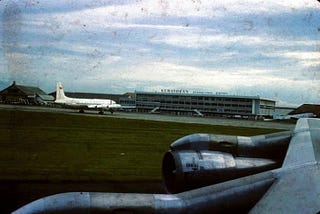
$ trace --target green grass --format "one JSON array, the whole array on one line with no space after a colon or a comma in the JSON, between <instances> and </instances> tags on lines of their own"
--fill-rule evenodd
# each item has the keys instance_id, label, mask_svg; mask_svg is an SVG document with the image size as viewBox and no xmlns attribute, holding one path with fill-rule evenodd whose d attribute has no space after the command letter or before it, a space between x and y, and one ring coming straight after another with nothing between
<instances>
[{"instance_id":1,"label":"green grass","mask_svg":"<svg viewBox=\"0 0 320 214\"><path fill-rule=\"evenodd\" d=\"M195 133L209 133L239 135L254 135L275 132L280 130L221 126L140 120L135 120L105 117L90 117L79 115L70 115L54 113L28 112L12 110L0 110L0 180L33 180L56 181L130 181L161 180L161 164L163 155L173 141L185 135Z\"/></svg>"}]
</instances>

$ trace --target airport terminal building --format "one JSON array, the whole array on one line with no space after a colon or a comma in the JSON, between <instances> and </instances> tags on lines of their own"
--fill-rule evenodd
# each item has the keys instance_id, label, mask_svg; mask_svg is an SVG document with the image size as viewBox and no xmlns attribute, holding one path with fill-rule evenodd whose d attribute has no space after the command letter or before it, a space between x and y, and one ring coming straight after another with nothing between
<instances>
[{"instance_id":1,"label":"airport terminal building","mask_svg":"<svg viewBox=\"0 0 320 214\"><path fill-rule=\"evenodd\" d=\"M208 93L188 93L188 91L180 90L161 90L161 92L142 92L136 91L136 108L138 112L161 113L165 113L179 115L215 116L247 118L255 119L265 117L272 117L275 110L275 101L273 100L260 98L259 96L242 96Z\"/></svg>"},{"instance_id":2,"label":"airport terminal building","mask_svg":"<svg viewBox=\"0 0 320 214\"><path fill-rule=\"evenodd\" d=\"M112 99L121 105L124 111L134 111L148 113L159 113L177 115L212 116L258 119L263 118L272 118L276 110L274 100L261 98L258 96L247 96L229 95L225 93L213 93L191 92L184 90L178 90L164 89L159 92L147 92L135 91L134 93L116 94L79 93L64 92L66 95L75 98L104 99ZM0 103L23 104L31 105L29 104L53 103L56 92L53 92L48 95L40 89L35 87L18 85L14 82L13 84L0 92Z\"/></svg>"}]
</instances>

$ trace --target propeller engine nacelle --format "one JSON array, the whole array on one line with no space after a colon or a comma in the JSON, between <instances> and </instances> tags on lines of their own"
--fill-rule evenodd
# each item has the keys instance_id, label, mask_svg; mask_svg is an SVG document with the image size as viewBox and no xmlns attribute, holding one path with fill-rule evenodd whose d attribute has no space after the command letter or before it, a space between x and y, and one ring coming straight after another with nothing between
<instances>
[{"instance_id":1,"label":"propeller engine nacelle","mask_svg":"<svg viewBox=\"0 0 320 214\"><path fill-rule=\"evenodd\" d=\"M170 145L171 150L165 153L162 165L162 171L165 188L170 193L176 193L217 183L253 174L280 167L284 158L287 147L291 138L291 132L283 132L275 134L263 135L250 137L203 134L194 134L186 136L177 140Z\"/></svg>"}]
</instances>

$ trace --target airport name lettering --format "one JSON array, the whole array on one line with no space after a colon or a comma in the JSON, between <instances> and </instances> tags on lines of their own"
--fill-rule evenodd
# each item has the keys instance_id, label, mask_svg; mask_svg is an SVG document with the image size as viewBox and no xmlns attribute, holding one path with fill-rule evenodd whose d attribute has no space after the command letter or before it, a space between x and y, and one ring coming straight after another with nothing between
<instances>
[{"instance_id":1,"label":"airport name lettering","mask_svg":"<svg viewBox=\"0 0 320 214\"><path fill-rule=\"evenodd\" d=\"M207 92L197 91L193 91L182 89L161 89L160 92L163 93L181 94L213 94L213 92ZM216 92L217 95L226 95L229 93L223 92Z\"/></svg>"},{"instance_id":2,"label":"airport name lettering","mask_svg":"<svg viewBox=\"0 0 320 214\"><path fill-rule=\"evenodd\" d=\"M190 92L188 90L178 89L161 89L161 93L178 93L183 94L187 94Z\"/></svg>"}]
</instances>

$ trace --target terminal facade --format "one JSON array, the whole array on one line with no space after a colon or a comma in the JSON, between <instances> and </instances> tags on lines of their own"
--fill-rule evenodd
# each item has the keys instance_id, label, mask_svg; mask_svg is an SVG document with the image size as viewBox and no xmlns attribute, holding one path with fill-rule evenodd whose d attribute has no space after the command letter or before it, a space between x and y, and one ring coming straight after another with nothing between
<instances>
[{"instance_id":1,"label":"terminal facade","mask_svg":"<svg viewBox=\"0 0 320 214\"><path fill-rule=\"evenodd\" d=\"M275 110L275 101L273 100L260 98L259 96L239 96L222 94L202 93L184 93L152 92L136 92L136 108L138 112L161 113L165 113L179 115L213 116L248 118L255 119L265 117L272 117Z\"/></svg>"}]
</instances>

